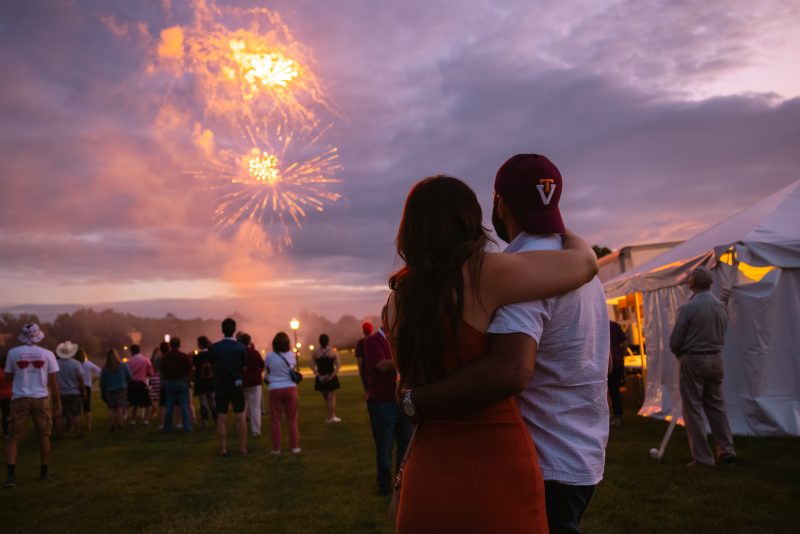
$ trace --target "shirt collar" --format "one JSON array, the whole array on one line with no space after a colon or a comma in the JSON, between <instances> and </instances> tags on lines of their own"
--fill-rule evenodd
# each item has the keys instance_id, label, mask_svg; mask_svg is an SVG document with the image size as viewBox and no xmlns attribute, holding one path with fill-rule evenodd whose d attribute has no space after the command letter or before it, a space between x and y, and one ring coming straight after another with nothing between
<instances>
[{"instance_id":1,"label":"shirt collar","mask_svg":"<svg viewBox=\"0 0 800 534\"><path fill-rule=\"evenodd\" d=\"M235 337L229 337L225 336L227 337L223 337L223 340L226 340L237 341Z\"/></svg>"},{"instance_id":2,"label":"shirt collar","mask_svg":"<svg viewBox=\"0 0 800 534\"><path fill-rule=\"evenodd\" d=\"M555 238L559 237L558 234L553 234L535 235L524 232L520 232L508 245L503 252L506 253L515 253L520 251L525 245L530 243L551 241Z\"/></svg>"}]
</instances>

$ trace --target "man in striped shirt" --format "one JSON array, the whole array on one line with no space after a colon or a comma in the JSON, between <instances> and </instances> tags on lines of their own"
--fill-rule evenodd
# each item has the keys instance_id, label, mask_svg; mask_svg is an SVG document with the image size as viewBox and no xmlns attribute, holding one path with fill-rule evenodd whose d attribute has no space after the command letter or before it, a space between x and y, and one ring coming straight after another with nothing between
<instances>
[{"instance_id":1,"label":"man in striped shirt","mask_svg":"<svg viewBox=\"0 0 800 534\"><path fill-rule=\"evenodd\" d=\"M422 417L446 417L483 408L516 393L521 413L536 445L544 478L548 519L551 533L579 532L580 521L604 473L605 449L609 432L609 413L606 394L609 359L609 335L607 309L602 284L596 279L577 290L557 298L511 305L498 309L488 330L492 335L488 354L441 381L415 389L403 399L414 407L404 410ZM533 250L553 250L562 248L560 233L565 231L558 207L562 186L560 171L546 157L533 154L512 156L498 171L495 183L493 223L498 236L510 244L503 252L512 253Z\"/></svg>"}]
</instances>

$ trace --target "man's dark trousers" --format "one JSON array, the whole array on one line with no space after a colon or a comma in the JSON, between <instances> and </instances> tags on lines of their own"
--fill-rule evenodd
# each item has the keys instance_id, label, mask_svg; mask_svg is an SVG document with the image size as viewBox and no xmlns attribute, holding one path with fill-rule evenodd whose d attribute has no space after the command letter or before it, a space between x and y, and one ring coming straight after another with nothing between
<instances>
[{"instance_id":1,"label":"man's dark trousers","mask_svg":"<svg viewBox=\"0 0 800 534\"><path fill-rule=\"evenodd\" d=\"M392 478L396 471L392 471L392 449L395 441L397 445L396 458L396 469L404 455L411 436L411 425L403 416L399 408L394 402L384 403L367 403L367 406L376 448L377 484L379 493L388 495L392 489Z\"/></svg>"},{"instance_id":2,"label":"man's dark trousers","mask_svg":"<svg viewBox=\"0 0 800 534\"><path fill-rule=\"evenodd\" d=\"M545 487L546 507L550 534L580 534L580 522L583 514L596 490L597 485L585 486L569 485L553 481L545 481Z\"/></svg>"}]
</instances>

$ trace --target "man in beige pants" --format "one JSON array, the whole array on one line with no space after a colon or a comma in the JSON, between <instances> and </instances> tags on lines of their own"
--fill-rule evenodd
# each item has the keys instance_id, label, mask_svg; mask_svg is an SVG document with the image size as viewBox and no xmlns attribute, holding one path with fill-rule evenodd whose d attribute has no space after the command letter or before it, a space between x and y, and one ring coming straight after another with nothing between
<instances>
[{"instance_id":1,"label":"man in beige pants","mask_svg":"<svg viewBox=\"0 0 800 534\"><path fill-rule=\"evenodd\" d=\"M703 413L707 419L719 453L718 461L725 463L735 462L736 456L722 393L723 367L721 352L727 325L727 311L724 303L710 293L713 280L710 270L705 267L699 267L692 272L689 279L689 287L694 294L688 303L681 307L670 340L670 349L680 360L680 393L683 406L683 414L693 461L688 465L714 465L715 461L708 443Z\"/></svg>"}]
</instances>

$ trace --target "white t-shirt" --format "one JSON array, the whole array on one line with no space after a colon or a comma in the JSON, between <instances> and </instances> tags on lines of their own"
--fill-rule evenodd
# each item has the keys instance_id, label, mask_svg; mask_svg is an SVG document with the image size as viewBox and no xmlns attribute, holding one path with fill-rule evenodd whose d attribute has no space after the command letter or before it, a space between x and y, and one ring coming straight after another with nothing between
<instances>
[{"instance_id":1,"label":"white t-shirt","mask_svg":"<svg viewBox=\"0 0 800 534\"><path fill-rule=\"evenodd\" d=\"M538 345L533 381L517 398L520 411L536 444L544 479L574 485L594 485L602 481L609 428L609 414L607 400L607 382L610 336L604 290L596 276L593 281L574 291L560 297L505 306L497 310L487 332L497 334L524 333L533 338ZM561 236L534 236L523 233L515 238L504 251L508 253L536 250L561 250Z\"/></svg>"},{"instance_id":2,"label":"white t-shirt","mask_svg":"<svg viewBox=\"0 0 800 534\"><path fill-rule=\"evenodd\" d=\"M90 389L92 388L92 377L100 377L101 370L98 366L88 359L83 362L84 374L84 386Z\"/></svg>"},{"instance_id":3,"label":"white t-shirt","mask_svg":"<svg viewBox=\"0 0 800 534\"><path fill-rule=\"evenodd\" d=\"M20 398L43 398L48 397L48 375L59 372L59 367L53 352L36 345L20 345L9 350L4 371L6 373L13 373L12 400Z\"/></svg>"},{"instance_id":4,"label":"white t-shirt","mask_svg":"<svg viewBox=\"0 0 800 534\"><path fill-rule=\"evenodd\" d=\"M265 361L265 365L268 372L269 390L293 387L297 385L291 380L289 372L290 368L295 368L297 360L294 352L285 352L281 353L269 352ZM280 357L282 355L286 362Z\"/></svg>"}]
</instances>

